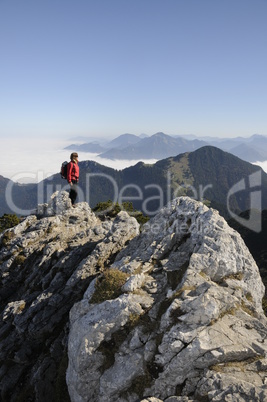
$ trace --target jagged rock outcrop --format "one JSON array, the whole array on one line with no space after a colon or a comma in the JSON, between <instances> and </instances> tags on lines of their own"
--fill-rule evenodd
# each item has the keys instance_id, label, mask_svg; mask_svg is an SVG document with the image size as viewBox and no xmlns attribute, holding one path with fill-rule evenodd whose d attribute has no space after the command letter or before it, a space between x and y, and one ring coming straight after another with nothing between
<instances>
[{"instance_id":1,"label":"jagged rock outcrop","mask_svg":"<svg viewBox=\"0 0 267 402\"><path fill-rule=\"evenodd\" d=\"M66 191L54 194L49 204L39 205L34 215L28 216L17 226L0 234L1 287L0 292L1 314L0 339L0 382L1 402L45 402L49 401L96 402L144 402L265 401L267 397L267 385L265 379L267 367L266 350L267 323L261 305L264 290L257 266L238 233L231 229L218 213L187 197L178 198L162 209L158 215L143 227L140 235L138 222L123 211L112 219L100 220L85 203L79 203L76 208L72 208Z\"/></svg>"},{"instance_id":2,"label":"jagged rock outcrop","mask_svg":"<svg viewBox=\"0 0 267 402\"><path fill-rule=\"evenodd\" d=\"M102 221L92 212L87 203L79 203L76 208L72 208L67 192L54 193L49 204L39 205L35 215L28 216L17 226L4 232L0 236L1 287L0 292L1 314L0 341L0 383L1 401L42 402L65 401L69 400L65 379L67 364L67 348L69 313L72 306L82 298L90 282L108 265L113 261L116 255L139 231L139 224L125 212L119 213L115 219Z\"/></svg>"},{"instance_id":3,"label":"jagged rock outcrop","mask_svg":"<svg viewBox=\"0 0 267 402\"><path fill-rule=\"evenodd\" d=\"M266 360L267 344L267 321L261 306L264 289L257 266L239 234L229 227L223 218L215 211L186 197L181 197L168 204L117 256L109 268L115 272L126 273L125 282L121 287L121 294L114 299L96 299L102 291L97 280L92 281L81 301L75 304L70 313L70 330L68 342L68 356L67 385L72 402L104 402L169 401L267 401Z\"/></svg>"}]
</instances>

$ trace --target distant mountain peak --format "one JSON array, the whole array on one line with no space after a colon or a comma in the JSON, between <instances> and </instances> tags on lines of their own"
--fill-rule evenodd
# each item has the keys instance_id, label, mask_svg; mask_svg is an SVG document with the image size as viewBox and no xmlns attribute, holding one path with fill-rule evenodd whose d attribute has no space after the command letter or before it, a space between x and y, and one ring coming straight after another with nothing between
<instances>
[{"instance_id":1,"label":"distant mountain peak","mask_svg":"<svg viewBox=\"0 0 267 402\"><path fill-rule=\"evenodd\" d=\"M171 136L163 132L158 132L153 135L150 137L171 137Z\"/></svg>"},{"instance_id":2,"label":"distant mountain peak","mask_svg":"<svg viewBox=\"0 0 267 402\"><path fill-rule=\"evenodd\" d=\"M133 160L148 159L162 159L170 156L174 156L181 153L189 151L193 151L198 148L207 144L203 141L197 140L187 140L181 137L174 137L166 134L162 132L158 132L158 133L140 140L127 146L120 149L111 149L99 155L100 157L105 158L116 160L123 159Z\"/></svg>"}]
</instances>

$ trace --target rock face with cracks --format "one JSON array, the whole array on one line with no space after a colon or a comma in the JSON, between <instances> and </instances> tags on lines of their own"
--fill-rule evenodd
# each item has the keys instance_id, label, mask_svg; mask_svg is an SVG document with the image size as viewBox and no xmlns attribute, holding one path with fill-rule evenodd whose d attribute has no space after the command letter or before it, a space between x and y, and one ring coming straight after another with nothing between
<instances>
[{"instance_id":1,"label":"rock face with cracks","mask_svg":"<svg viewBox=\"0 0 267 402\"><path fill-rule=\"evenodd\" d=\"M99 290L93 281L83 299L71 309L68 347L69 363L67 373L67 383L72 402L88 402L185 401L267 401L267 385L266 380L267 322L262 310L262 300L264 289L257 266L239 234L229 227L219 214L200 203L182 196L168 204L155 218L145 225L141 234L133 239L117 256L109 268L125 272L127 276L118 297L93 303L94 296Z\"/></svg>"},{"instance_id":2,"label":"rock face with cracks","mask_svg":"<svg viewBox=\"0 0 267 402\"><path fill-rule=\"evenodd\" d=\"M17 226L4 232L0 236L1 285L0 290L1 313L0 344L1 365L0 370L0 400L9 402L70 401L65 380L67 364L67 345L69 321L69 312L75 303L81 300L89 284L115 257L128 241L135 237L139 230L136 220L122 211L115 219L102 222L92 212L87 203L80 203L73 209L67 192L54 193L49 204L39 205L35 215L28 216Z\"/></svg>"},{"instance_id":3,"label":"rock face with cracks","mask_svg":"<svg viewBox=\"0 0 267 402\"><path fill-rule=\"evenodd\" d=\"M4 402L45 402L49 401L96 402L124 402L263 401L267 400L266 320L261 305L264 290L257 266L238 233L231 229L218 213L187 197L175 199L139 231L139 224L125 212L120 212L114 219L100 220L84 202L72 209L67 192L54 193L49 204L39 205L34 215L28 216L17 226L0 234L1 285L0 289L1 315L0 340L0 399Z\"/></svg>"}]
</instances>

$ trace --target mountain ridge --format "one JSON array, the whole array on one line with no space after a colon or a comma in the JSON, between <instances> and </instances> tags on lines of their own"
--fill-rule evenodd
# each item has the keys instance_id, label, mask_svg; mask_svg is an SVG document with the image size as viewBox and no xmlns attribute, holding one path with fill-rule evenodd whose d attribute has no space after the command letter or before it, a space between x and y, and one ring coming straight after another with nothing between
<instances>
[{"instance_id":1,"label":"mountain ridge","mask_svg":"<svg viewBox=\"0 0 267 402\"><path fill-rule=\"evenodd\" d=\"M133 160L154 158L159 159L174 156L175 153L190 152L202 146L208 145L218 147L224 151L227 151L249 162L261 162L267 160L267 137L263 135L255 134L250 137L220 138L212 137L199 137L192 135L170 135L160 132L153 135L145 137L146 141L140 142L143 137L130 134L124 134L110 141L96 145L95 143L73 144L66 149L76 149L76 151L91 152L98 152L100 157L115 160L126 159ZM154 150L155 138L161 137L161 142ZM132 138L132 143L130 144L123 140L126 137ZM170 143L166 148L166 142Z\"/></svg>"},{"instance_id":2,"label":"mountain ridge","mask_svg":"<svg viewBox=\"0 0 267 402\"><path fill-rule=\"evenodd\" d=\"M179 155L161 160L152 165L148 165L141 162L124 170L116 170L97 163L93 161L81 161L80 166L80 201L87 201L92 208L99 202L110 199L115 201L119 199L114 199L115 189L122 197L129 197L128 201L133 201L134 207L151 216L171 198L176 195L189 195L199 200L206 199L210 201L212 206L218 209L223 216L227 217L227 201L235 214L250 209L250 194L254 190L248 187L243 191L232 195L228 200L227 195L233 186L259 172L259 178L261 185L262 208L267 209L267 174L260 168L215 147L205 146L193 152ZM68 189L67 183L61 179L60 174L56 174L36 185L19 185L13 183L14 204L19 208L31 210L35 208L38 202L38 196L44 194L43 203L59 188ZM9 212L5 195L6 187L9 181L4 181L5 184L1 187L0 197L2 201L0 213Z\"/></svg>"},{"instance_id":3,"label":"mountain ridge","mask_svg":"<svg viewBox=\"0 0 267 402\"><path fill-rule=\"evenodd\" d=\"M38 205L34 215L28 216L18 225L0 234L1 288L0 354L1 358L0 385L1 401L8 402L37 400L41 402L61 400L75 402L124 402L132 400L148 401L155 398L160 402L169 398L185 402L200 400L228 402L233 394L236 402L240 400L260 402L267 394L267 388L263 381L266 376L266 319L262 310L263 285L256 264L238 233L227 224L217 211L187 197L180 197L169 202L141 231L135 219L122 211L114 218L102 221L92 212L87 203L80 203L73 209L67 192L55 192L48 203Z\"/></svg>"}]
</instances>

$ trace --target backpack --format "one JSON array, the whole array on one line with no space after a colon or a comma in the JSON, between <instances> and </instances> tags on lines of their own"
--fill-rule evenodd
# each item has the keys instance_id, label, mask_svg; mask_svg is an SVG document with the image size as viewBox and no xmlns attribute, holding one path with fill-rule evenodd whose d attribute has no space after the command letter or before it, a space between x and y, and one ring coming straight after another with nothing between
<instances>
[{"instance_id":1,"label":"backpack","mask_svg":"<svg viewBox=\"0 0 267 402\"><path fill-rule=\"evenodd\" d=\"M65 161L64 161L61 166L60 175L61 173L61 178L66 179L67 179L67 166L69 162Z\"/></svg>"}]
</instances>

